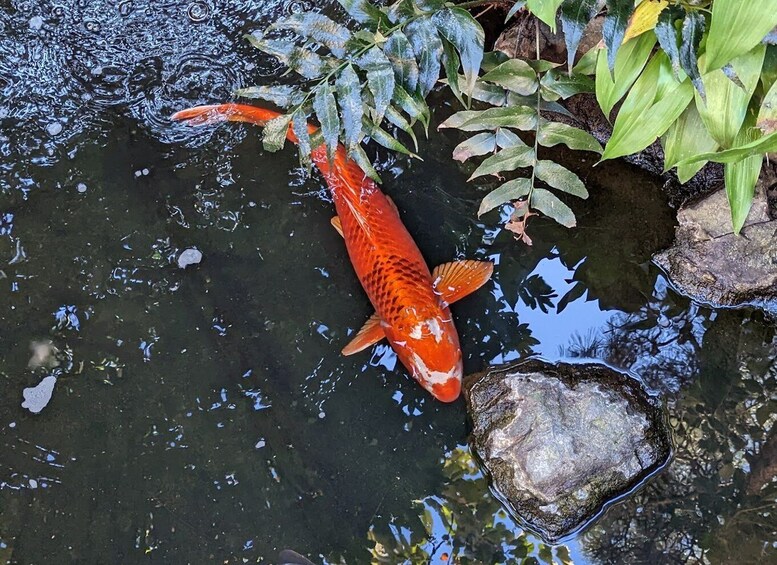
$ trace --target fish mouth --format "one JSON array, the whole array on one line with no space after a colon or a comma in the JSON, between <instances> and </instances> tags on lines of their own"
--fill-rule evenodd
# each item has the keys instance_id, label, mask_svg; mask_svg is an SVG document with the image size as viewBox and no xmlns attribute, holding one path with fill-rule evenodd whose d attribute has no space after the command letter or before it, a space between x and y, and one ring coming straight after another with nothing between
<instances>
[{"instance_id":1,"label":"fish mouth","mask_svg":"<svg viewBox=\"0 0 777 565\"><path fill-rule=\"evenodd\" d=\"M437 383L432 385L429 390L434 397L438 400L445 403L450 403L457 400L461 391L461 380L457 378L451 378L442 384Z\"/></svg>"},{"instance_id":2,"label":"fish mouth","mask_svg":"<svg viewBox=\"0 0 777 565\"><path fill-rule=\"evenodd\" d=\"M453 402L458 399L461 391L462 370L462 366L460 358L448 371L438 371L429 369L422 359L418 355L414 353L412 359L413 374L416 379L422 386L438 400L447 403Z\"/></svg>"}]
</instances>

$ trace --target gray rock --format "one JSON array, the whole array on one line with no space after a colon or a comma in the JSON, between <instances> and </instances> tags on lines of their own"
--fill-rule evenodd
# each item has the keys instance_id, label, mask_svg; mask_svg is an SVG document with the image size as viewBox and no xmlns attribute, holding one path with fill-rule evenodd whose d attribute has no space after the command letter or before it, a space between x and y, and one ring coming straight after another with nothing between
<instances>
[{"instance_id":1,"label":"gray rock","mask_svg":"<svg viewBox=\"0 0 777 565\"><path fill-rule=\"evenodd\" d=\"M20 406L27 409L33 413L40 413L47 405L51 398L57 378L53 376L46 376L36 387L27 388L23 389L23 394L24 400Z\"/></svg>"},{"instance_id":2,"label":"gray rock","mask_svg":"<svg viewBox=\"0 0 777 565\"><path fill-rule=\"evenodd\" d=\"M767 200L763 190L759 188L744 227L739 236L732 233L730 213L725 191L721 190L692 205L682 208L678 213L678 225L673 246L654 256L654 262L665 271L671 282L679 291L695 300L717 306L733 306L754 305L777 313L777 221L770 218Z\"/></svg>"},{"instance_id":3,"label":"gray rock","mask_svg":"<svg viewBox=\"0 0 777 565\"><path fill-rule=\"evenodd\" d=\"M203 256L201 252L195 248L188 248L181 253L177 259L177 263L179 267L183 269L190 265L197 264L201 262Z\"/></svg>"},{"instance_id":4,"label":"gray rock","mask_svg":"<svg viewBox=\"0 0 777 565\"><path fill-rule=\"evenodd\" d=\"M512 366L474 375L465 382L465 395L473 427L471 443L489 475L497 495L517 517L551 543L579 529L599 513L610 502L628 492L667 462L671 452L671 442L662 411L657 401L647 395L637 381L604 365L596 364L553 364L534 359Z\"/></svg>"}]
</instances>

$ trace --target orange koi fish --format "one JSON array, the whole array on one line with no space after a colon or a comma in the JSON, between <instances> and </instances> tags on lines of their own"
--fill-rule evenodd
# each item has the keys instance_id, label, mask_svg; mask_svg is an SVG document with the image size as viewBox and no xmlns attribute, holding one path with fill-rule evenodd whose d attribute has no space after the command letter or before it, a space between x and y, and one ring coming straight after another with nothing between
<instances>
[{"instance_id":1,"label":"orange koi fish","mask_svg":"<svg viewBox=\"0 0 777 565\"><path fill-rule=\"evenodd\" d=\"M402 222L393 203L346 153L342 145L338 146L331 162L327 158L326 148L322 145L312 151L311 158L324 177L331 192L338 215L331 222L343 237L354 269L376 312L342 351L344 355L354 354L386 338L401 361L419 383L436 398L444 402L454 402L460 394L462 374L462 356L457 332L448 305L473 292L487 282L493 271L493 263L467 260L445 263L430 272L418 248ZM171 118L175 120L185 120L194 126L225 121L242 121L262 126L280 114L270 110L242 104L222 104L197 107L177 112ZM296 143L298 138L290 125L286 139ZM318 130L315 126L308 125L310 134Z\"/></svg>"}]
</instances>

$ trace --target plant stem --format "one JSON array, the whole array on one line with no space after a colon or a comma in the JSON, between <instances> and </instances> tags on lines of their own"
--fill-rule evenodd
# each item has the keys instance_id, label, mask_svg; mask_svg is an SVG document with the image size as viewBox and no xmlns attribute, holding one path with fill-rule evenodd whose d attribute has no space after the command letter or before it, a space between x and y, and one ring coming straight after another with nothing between
<instances>
[{"instance_id":1,"label":"plant stem","mask_svg":"<svg viewBox=\"0 0 777 565\"><path fill-rule=\"evenodd\" d=\"M541 102L541 87L539 83L541 78L539 72L535 71L538 83L536 95L536 122L534 140L534 160L532 168L530 187L526 202L527 202L526 213L531 210L531 200L535 186L536 174L536 168L538 164L538 149L539 145L538 141L539 137L541 120L540 110ZM540 61L539 32L539 20L535 18L535 40L536 60Z\"/></svg>"}]
</instances>

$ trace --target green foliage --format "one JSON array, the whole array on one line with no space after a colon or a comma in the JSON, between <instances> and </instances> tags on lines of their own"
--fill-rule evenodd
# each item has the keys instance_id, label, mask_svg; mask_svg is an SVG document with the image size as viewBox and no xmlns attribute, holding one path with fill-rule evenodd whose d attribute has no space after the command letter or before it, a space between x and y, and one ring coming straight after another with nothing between
<instances>
[{"instance_id":1,"label":"green foliage","mask_svg":"<svg viewBox=\"0 0 777 565\"><path fill-rule=\"evenodd\" d=\"M613 134L604 151L603 160L642 151L660 135L665 154L665 168L677 167L678 178L685 183L708 161L725 162L725 181L735 231L739 231L749 210L762 159L774 145L769 137L777 126L777 90L772 90L777 73L777 53L769 46L777 40L773 31L777 25L777 0L742 2L738 0L608 0L603 33L605 48L599 51L595 74L597 101L608 118L618 102L624 100L615 119ZM568 0L560 13L566 29L568 51L575 53L580 31L596 13L585 0ZM661 50L646 64L657 40Z\"/></svg>"},{"instance_id":2,"label":"green foliage","mask_svg":"<svg viewBox=\"0 0 777 565\"><path fill-rule=\"evenodd\" d=\"M576 223L573 211L548 189L553 189L582 198L589 196L585 186L575 173L552 161L539 159L537 153L540 146L549 147L562 144L574 149L580 149L602 153L602 147L589 133L568 125L549 121L541 116L539 111L545 103L553 102L559 97L558 90L545 86L554 83L545 79L554 72L557 65L540 60L532 61L514 59L498 62L500 55L487 54L486 63L491 68L476 82L476 90L490 93L486 100L504 106L478 111L460 111L441 124L439 128L454 128L464 131L488 131L493 133L479 133L460 144L454 151L454 158L461 161L489 154L472 173L470 179L494 176L502 182L505 173L523 170L525 174L497 185L482 201L477 214L482 215L506 204L513 204L511 217L505 226L526 243L532 242L525 233L526 220L538 211L567 227L573 227ZM593 85L573 75L566 85L565 94L570 95L590 90ZM529 133L533 143L529 145L511 130Z\"/></svg>"},{"instance_id":3,"label":"green foliage","mask_svg":"<svg viewBox=\"0 0 777 565\"><path fill-rule=\"evenodd\" d=\"M284 136L289 123L294 123L296 132L309 117L318 120L330 160L338 143L341 139L348 153L375 181L379 179L360 145L368 137L389 149L415 157L415 153L385 131L384 122L407 133L417 149L417 142L413 127L418 121L427 129L430 115L425 99L437 82L443 65L449 79L455 77L452 88L456 97L471 96L483 56L484 33L478 22L465 10L439 2L399 0L388 6L379 7L365 0L339 0L355 24L353 30L317 12L294 14L279 20L262 33L247 36L252 45L273 56L304 80L299 86L279 85L254 86L237 91L237 95L266 100L286 110L284 116L272 121L264 131L264 145L269 150L276 150L283 146ZM318 145L305 139L300 146L300 162L309 167L311 151ZM460 67L465 78L461 87L458 74Z\"/></svg>"},{"instance_id":4,"label":"green foliage","mask_svg":"<svg viewBox=\"0 0 777 565\"><path fill-rule=\"evenodd\" d=\"M300 135L300 162L309 168L311 151L324 142L330 157L339 141L370 177L379 180L361 145L367 138L393 151L417 158L417 123L427 131L432 116L425 99L438 83L445 84L466 109L452 115L439 126L475 133L456 147L452 157L463 162L482 157L471 178L498 181L479 207L479 215L509 203L514 209L506 227L527 242L525 220L540 211L566 226L575 225L574 214L552 191L585 197L585 189L575 174L537 156L540 148L563 144L572 149L599 152L605 160L639 152L660 137L667 169L676 167L680 182L686 182L708 161L725 163L725 177L734 227L738 231L749 209L762 157L774 149L777 121L777 0L605 0L601 47L594 48L572 66L584 30L603 5L599 0L520 0L508 10L507 21L520 10L527 10L553 29L560 18L568 53L567 68L544 60L509 58L504 53L484 53L484 30L465 8L488 3L484 0L456 4L439 0L397 0L382 7L367 0L338 0L352 20L348 26L315 12L290 15L261 33L247 36L253 45L276 58L303 79L299 85L261 85L238 90L237 95L266 100L287 110L264 130L264 146L269 150L281 149L289 123L299 132L309 118L319 122L320 132ZM593 92L608 120L618 104L622 103L613 119L613 134L603 151L594 137L570 125L549 121L548 115L570 115L559 102L583 92ZM391 130L404 132L401 141Z\"/></svg>"}]
</instances>

